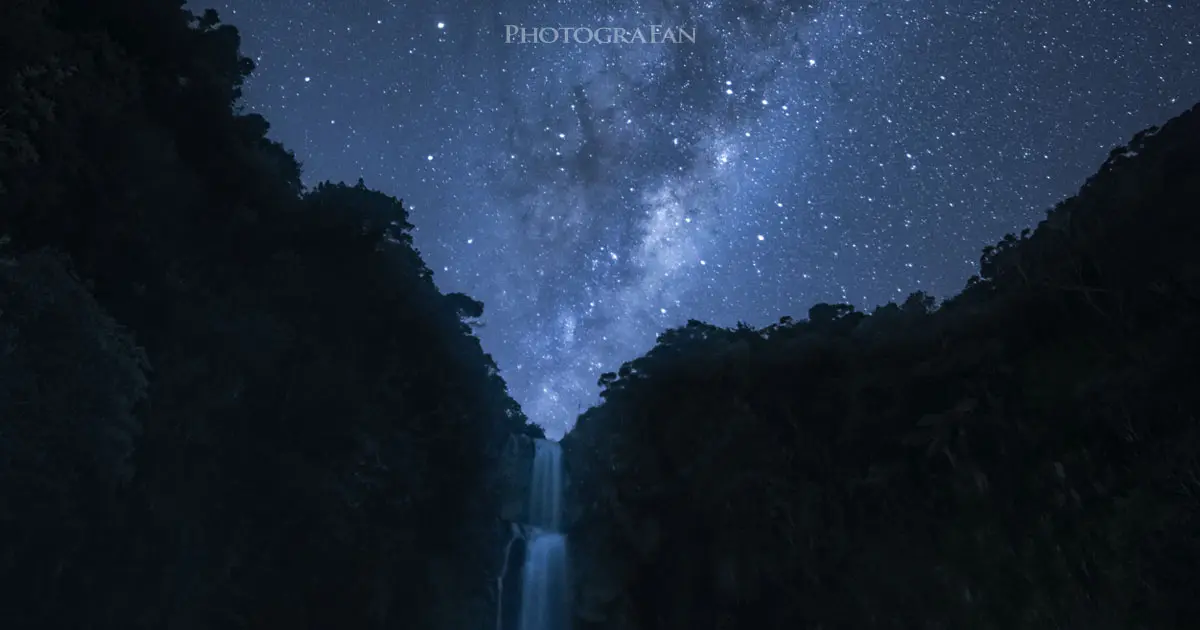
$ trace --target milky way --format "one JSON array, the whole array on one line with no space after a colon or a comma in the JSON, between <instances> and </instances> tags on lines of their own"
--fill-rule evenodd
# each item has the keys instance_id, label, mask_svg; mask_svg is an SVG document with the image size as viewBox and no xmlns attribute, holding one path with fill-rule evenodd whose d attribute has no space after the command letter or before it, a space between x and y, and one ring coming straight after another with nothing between
<instances>
[{"instance_id":1,"label":"milky way","mask_svg":"<svg viewBox=\"0 0 1200 630\"><path fill-rule=\"evenodd\" d=\"M957 292L976 268L981 247L1035 223L1054 202L1073 193L1114 147L1142 128L1163 122L1200 99L1200 10L1154 1L805 2L726 0L703 2L442 2L229 0L214 7L243 32L245 51L259 66L246 91L246 107L269 117L273 133L304 162L306 182L357 180L407 201L417 244L443 290L468 292L487 305L479 335L528 415L557 438L597 396L596 378L650 349L658 332L696 318L721 325L770 323L785 315L803 316L814 302L850 302L866 309L922 289L944 298ZM553 43L506 41L507 26L641 29L648 40L654 24L695 34L695 42Z\"/></svg>"}]
</instances>

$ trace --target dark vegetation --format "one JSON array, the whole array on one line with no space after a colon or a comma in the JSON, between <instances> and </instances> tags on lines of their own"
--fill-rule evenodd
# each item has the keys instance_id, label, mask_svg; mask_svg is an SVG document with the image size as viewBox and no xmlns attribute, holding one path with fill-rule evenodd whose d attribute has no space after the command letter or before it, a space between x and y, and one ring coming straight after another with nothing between
<instances>
[{"instance_id":1,"label":"dark vegetation","mask_svg":"<svg viewBox=\"0 0 1200 630\"><path fill-rule=\"evenodd\" d=\"M664 333L653 351L602 378L604 404L585 413L564 441L576 505L570 534L578 581L576 597L583 628L1040 629L1190 628L1200 616L1200 391L1200 260L1195 253L1200 237L1200 110L1198 106L1162 127L1144 131L1118 149L1076 196L1057 205L1039 226L984 250L980 275L942 305L920 292L866 314L844 305L817 304L804 322L787 319L763 329L721 329L698 322Z\"/></svg>"},{"instance_id":2,"label":"dark vegetation","mask_svg":"<svg viewBox=\"0 0 1200 630\"><path fill-rule=\"evenodd\" d=\"M541 434L527 422L469 328L483 305L463 295L441 295L413 246L402 203L361 185L327 184L303 191L297 159L266 136L266 120L238 109L239 87L254 64L239 55L239 34L210 11L197 18L169 0L7 0L0 3L0 413L0 622L5 628L312 628L487 627L494 617L492 585L506 533L495 517L500 500L493 468L510 432Z\"/></svg>"}]
</instances>

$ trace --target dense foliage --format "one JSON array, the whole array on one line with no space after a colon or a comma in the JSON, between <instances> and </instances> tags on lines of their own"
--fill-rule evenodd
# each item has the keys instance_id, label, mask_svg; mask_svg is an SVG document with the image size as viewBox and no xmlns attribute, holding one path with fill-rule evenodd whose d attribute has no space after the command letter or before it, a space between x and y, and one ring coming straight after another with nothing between
<instances>
[{"instance_id":1,"label":"dense foliage","mask_svg":"<svg viewBox=\"0 0 1200 630\"><path fill-rule=\"evenodd\" d=\"M564 442L575 489L571 537L578 578L576 604L582 627L697 630L702 628L1091 629L1190 627L1200 613L1200 432L1195 375L1200 373L1200 261L1192 251L1200 236L1200 110L1198 106L1162 127L1144 131L1112 156L1078 194L1053 208L1035 231L1010 236L984 251L980 272L959 295L940 305L921 293L866 314L845 305L815 305L805 321L785 320L763 329L722 329L698 322L664 333L651 353L602 378L604 403L582 416Z\"/></svg>"},{"instance_id":2,"label":"dense foliage","mask_svg":"<svg viewBox=\"0 0 1200 630\"><path fill-rule=\"evenodd\" d=\"M0 617L11 628L302 628L481 627L494 619L493 585L504 543L494 467L510 432L534 434L469 327L483 306L465 295L439 293L411 241L404 205L363 185L324 184L304 191L294 155L267 137L267 121L237 108L241 85L254 65L239 54L239 34L210 11L197 17L170 0L19 0L0 4L0 347Z\"/></svg>"}]
</instances>

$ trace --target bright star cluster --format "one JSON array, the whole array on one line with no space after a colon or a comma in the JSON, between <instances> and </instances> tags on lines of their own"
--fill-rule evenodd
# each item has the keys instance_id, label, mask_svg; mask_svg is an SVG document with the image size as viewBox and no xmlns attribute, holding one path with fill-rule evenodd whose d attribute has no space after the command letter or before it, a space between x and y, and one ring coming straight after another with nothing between
<instances>
[{"instance_id":1,"label":"bright star cluster","mask_svg":"<svg viewBox=\"0 0 1200 630\"><path fill-rule=\"evenodd\" d=\"M465 291L487 305L480 337L528 415L557 438L597 396L596 378L651 348L658 332L694 318L720 325L766 325L785 315L803 317L814 302L850 302L866 309L922 289L944 298L958 291L976 268L980 249L1008 232L1034 225L1056 201L1072 194L1117 143L1200 102L1200 9L1160 0L990 0L863 2L760 0L555 1L213 0L224 21L237 25L258 69L246 88L246 107L269 117L273 134L301 157L307 181L357 181L406 200L418 246L443 291ZM695 29L696 43L505 43L506 26L649 29L654 24Z\"/></svg>"}]
</instances>

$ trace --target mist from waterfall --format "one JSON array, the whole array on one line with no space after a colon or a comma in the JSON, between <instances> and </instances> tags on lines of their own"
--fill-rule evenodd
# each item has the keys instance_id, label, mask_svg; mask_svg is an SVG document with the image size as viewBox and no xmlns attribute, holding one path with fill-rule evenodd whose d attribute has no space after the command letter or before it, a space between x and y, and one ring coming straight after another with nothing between
<instances>
[{"instance_id":1,"label":"mist from waterfall","mask_svg":"<svg viewBox=\"0 0 1200 630\"><path fill-rule=\"evenodd\" d=\"M520 613L519 630L569 630L566 536L561 532L563 485L562 456L561 447L556 441L536 440L529 503L530 527L522 576L522 603Z\"/></svg>"}]
</instances>

